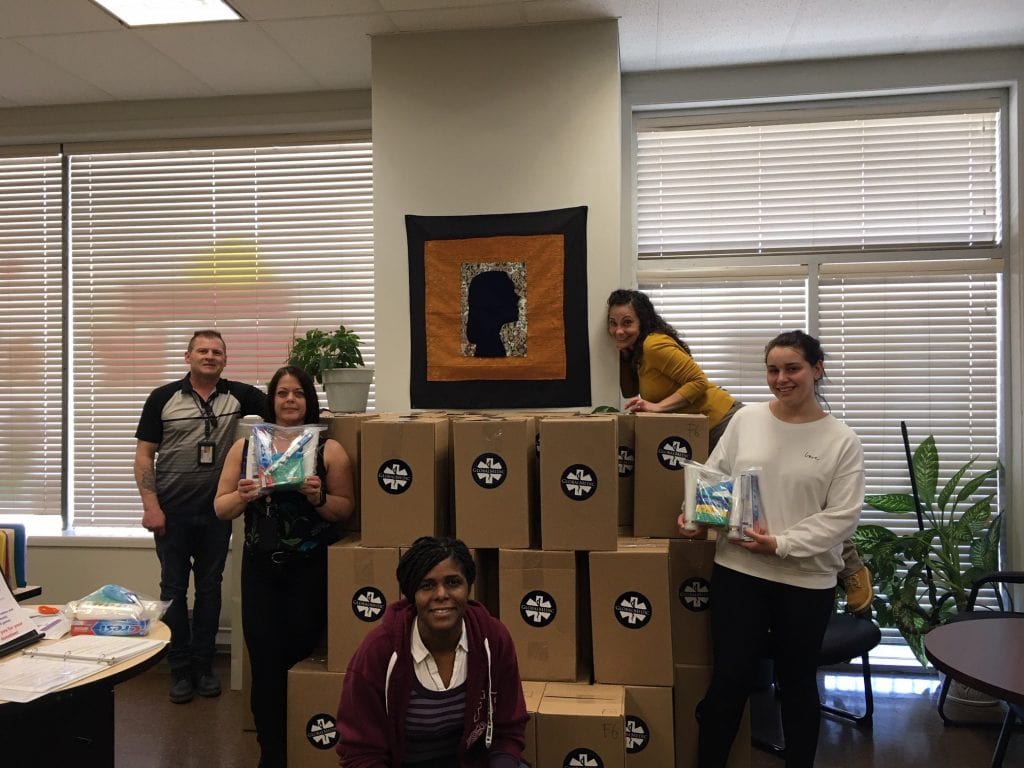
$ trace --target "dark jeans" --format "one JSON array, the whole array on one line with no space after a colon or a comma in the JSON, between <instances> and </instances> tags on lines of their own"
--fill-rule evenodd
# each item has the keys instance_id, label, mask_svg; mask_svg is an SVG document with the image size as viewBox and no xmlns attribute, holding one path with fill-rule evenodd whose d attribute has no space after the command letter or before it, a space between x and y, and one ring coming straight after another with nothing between
<instances>
[{"instance_id":1,"label":"dark jeans","mask_svg":"<svg viewBox=\"0 0 1024 768\"><path fill-rule=\"evenodd\" d=\"M712 680L704 699L696 706L699 729L698 768L724 768L748 698L755 684L762 657L770 649L774 658L776 675L781 695L782 722L786 745L785 768L809 768L813 766L820 724L820 703L816 677L817 657L829 618L834 608L834 589L805 589L749 576L715 564L711 586L711 623L714 660Z\"/></svg>"},{"instance_id":2,"label":"dark jeans","mask_svg":"<svg viewBox=\"0 0 1024 768\"><path fill-rule=\"evenodd\" d=\"M221 608L221 585L231 531L231 522L218 520L211 510L206 514L184 515L167 515L164 536L155 536L156 551L161 565L160 599L172 601L163 618L171 631L171 642L167 656L172 675L187 674L192 668L201 669L210 663L214 655ZM194 603L190 625L187 600L190 572L194 577Z\"/></svg>"},{"instance_id":3,"label":"dark jeans","mask_svg":"<svg viewBox=\"0 0 1024 768\"><path fill-rule=\"evenodd\" d=\"M286 761L287 669L312 654L322 639L327 620L327 567L326 548L321 547L309 556L294 556L276 564L270 555L246 552L243 558L241 583L243 631L250 659L251 679L251 707L261 749L260 768L284 768Z\"/></svg>"}]
</instances>

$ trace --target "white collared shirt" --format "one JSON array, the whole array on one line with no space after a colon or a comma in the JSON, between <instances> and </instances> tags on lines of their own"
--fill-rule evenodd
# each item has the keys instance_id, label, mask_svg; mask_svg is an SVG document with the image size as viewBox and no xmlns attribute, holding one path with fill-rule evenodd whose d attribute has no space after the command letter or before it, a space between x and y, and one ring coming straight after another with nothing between
<instances>
[{"instance_id":1,"label":"white collared shirt","mask_svg":"<svg viewBox=\"0 0 1024 768\"><path fill-rule=\"evenodd\" d=\"M444 691L452 689L464 683L467 675L466 662L468 654L468 645L465 621L462 622L461 636L456 648L454 667L452 676L448 686L444 685L435 660L423 642L418 627L418 623L415 619L412 623L411 642L411 652L414 662L414 667L417 679L429 691Z\"/></svg>"}]
</instances>

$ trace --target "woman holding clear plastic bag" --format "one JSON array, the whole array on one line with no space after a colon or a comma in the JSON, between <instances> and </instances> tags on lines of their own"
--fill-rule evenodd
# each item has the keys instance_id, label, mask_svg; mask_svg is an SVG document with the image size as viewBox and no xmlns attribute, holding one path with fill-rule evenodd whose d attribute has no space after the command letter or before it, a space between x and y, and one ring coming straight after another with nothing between
<instances>
[{"instance_id":1,"label":"woman holding clear plastic bag","mask_svg":"<svg viewBox=\"0 0 1024 768\"><path fill-rule=\"evenodd\" d=\"M837 576L843 567L842 544L857 527L864 495L864 469L861 443L853 431L820 407L818 387L824 375L824 354L818 341L800 330L777 335L765 348L766 379L774 400L744 407L735 416L706 464L709 468L732 476L757 467L764 530L744 529L749 540L720 538L717 545L711 588L713 604L711 619L714 662L711 685L697 708L700 768L724 768L747 700L755 682L762 654L770 641L781 698L786 768L813 767L820 717L815 661L834 603ZM686 526L682 515L679 532L689 538L704 533Z\"/></svg>"},{"instance_id":2,"label":"woman holding clear plastic bag","mask_svg":"<svg viewBox=\"0 0 1024 768\"><path fill-rule=\"evenodd\" d=\"M226 457L214 504L218 517L229 520L245 513L245 541L242 565L242 608L243 630L251 664L251 705L261 750L260 768L277 768L286 764L286 725L287 671L293 664L309 655L320 642L326 623L326 547L339 538L338 523L348 518L355 507L351 461L340 444L332 439L309 440L300 426L319 424L319 401L312 378L301 368L287 366L276 371L268 386L268 423L284 428L275 433L272 449L277 457L288 457L304 439L310 443L303 451L315 451L315 472L295 482L278 487L265 487L242 470L251 454L247 440L237 440Z\"/></svg>"}]
</instances>

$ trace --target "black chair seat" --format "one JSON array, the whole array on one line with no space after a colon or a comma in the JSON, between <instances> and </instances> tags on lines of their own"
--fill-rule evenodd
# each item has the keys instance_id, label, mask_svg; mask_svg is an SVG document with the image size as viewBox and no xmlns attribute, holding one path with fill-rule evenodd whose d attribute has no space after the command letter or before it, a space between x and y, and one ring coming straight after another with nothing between
<instances>
[{"instance_id":1,"label":"black chair seat","mask_svg":"<svg viewBox=\"0 0 1024 768\"><path fill-rule=\"evenodd\" d=\"M818 666L825 666L847 662L866 653L878 645L881 639L881 631L875 623L868 619L849 614L835 614L829 621L818 656Z\"/></svg>"}]
</instances>

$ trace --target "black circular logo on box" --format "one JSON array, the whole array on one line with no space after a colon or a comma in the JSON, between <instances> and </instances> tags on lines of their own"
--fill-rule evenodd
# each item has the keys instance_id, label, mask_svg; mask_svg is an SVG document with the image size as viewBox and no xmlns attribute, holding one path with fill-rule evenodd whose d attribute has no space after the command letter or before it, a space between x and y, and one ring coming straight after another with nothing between
<instances>
[{"instance_id":1,"label":"black circular logo on box","mask_svg":"<svg viewBox=\"0 0 1024 768\"><path fill-rule=\"evenodd\" d=\"M685 438L678 436L668 436L658 445L657 456L659 462L664 468L674 471L681 470L684 465L684 460L690 460L692 456L692 447Z\"/></svg>"},{"instance_id":2,"label":"black circular logo on box","mask_svg":"<svg viewBox=\"0 0 1024 768\"><path fill-rule=\"evenodd\" d=\"M635 466L635 453L632 447L621 445L618 448L618 473L619 477L629 477L633 475Z\"/></svg>"},{"instance_id":3,"label":"black circular logo on box","mask_svg":"<svg viewBox=\"0 0 1024 768\"><path fill-rule=\"evenodd\" d=\"M635 754L644 750L650 741L650 731L646 722L638 716L627 714L625 718L625 745L627 754Z\"/></svg>"},{"instance_id":4,"label":"black circular logo on box","mask_svg":"<svg viewBox=\"0 0 1024 768\"><path fill-rule=\"evenodd\" d=\"M334 749L339 738L334 717L329 714L321 713L312 716L306 726L306 737L310 744L317 749L322 750Z\"/></svg>"},{"instance_id":5,"label":"black circular logo on box","mask_svg":"<svg viewBox=\"0 0 1024 768\"><path fill-rule=\"evenodd\" d=\"M476 484L482 488L491 489L501 486L508 474L508 469L502 457L493 453L483 453L474 460L472 464L471 474Z\"/></svg>"},{"instance_id":6,"label":"black circular logo on box","mask_svg":"<svg viewBox=\"0 0 1024 768\"><path fill-rule=\"evenodd\" d=\"M643 594L633 591L627 591L619 596L615 601L614 610L615 617L622 626L629 629L639 629L644 627L650 622L652 614L652 607L650 602Z\"/></svg>"},{"instance_id":7,"label":"black circular logo on box","mask_svg":"<svg viewBox=\"0 0 1024 768\"><path fill-rule=\"evenodd\" d=\"M553 597L547 592L540 590L534 590L526 594L521 601L520 610L521 616L525 623L534 627L545 627L552 623L557 613L557 605Z\"/></svg>"},{"instance_id":8,"label":"black circular logo on box","mask_svg":"<svg viewBox=\"0 0 1024 768\"><path fill-rule=\"evenodd\" d=\"M577 747L569 751L563 760L562 764L563 768L603 768L604 764L602 759L597 753L590 749L585 747Z\"/></svg>"},{"instance_id":9,"label":"black circular logo on box","mask_svg":"<svg viewBox=\"0 0 1024 768\"><path fill-rule=\"evenodd\" d=\"M681 603L686 609L695 612L700 612L706 610L710 607L710 584L704 577L691 577L682 582L678 591L678 596Z\"/></svg>"},{"instance_id":10,"label":"black circular logo on box","mask_svg":"<svg viewBox=\"0 0 1024 768\"><path fill-rule=\"evenodd\" d=\"M576 501L585 501L593 496L597 488L597 475L591 468L582 464L574 464L566 468L562 474L560 485L563 492L569 499Z\"/></svg>"},{"instance_id":11,"label":"black circular logo on box","mask_svg":"<svg viewBox=\"0 0 1024 768\"><path fill-rule=\"evenodd\" d=\"M413 479L412 471L408 464L399 459L388 459L380 465L377 475L380 487L387 493L395 495L403 493L408 490L412 483Z\"/></svg>"},{"instance_id":12,"label":"black circular logo on box","mask_svg":"<svg viewBox=\"0 0 1024 768\"><path fill-rule=\"evenodd\" d=\"M358 619L367 623L377 621L382 615L386 607L386 600L384 594L377 588L373 586L364 586L357 590L353 595L351 603L353 612Z\"/></svg>"}]
</instances>

